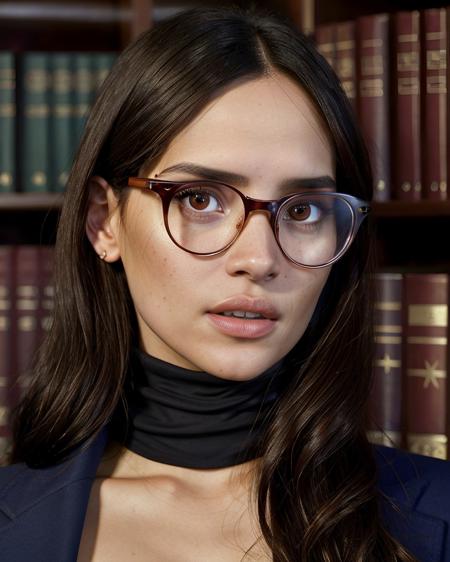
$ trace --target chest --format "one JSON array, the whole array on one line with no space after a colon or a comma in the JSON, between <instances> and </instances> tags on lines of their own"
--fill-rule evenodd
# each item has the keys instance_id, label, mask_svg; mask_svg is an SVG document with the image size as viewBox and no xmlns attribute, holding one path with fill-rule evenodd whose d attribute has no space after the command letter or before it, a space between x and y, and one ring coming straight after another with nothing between
<instances>
[{"instance_id":1,"label":"chest","mask_svg":"<svg viewBox=\"0 0 450 562\"><path fill-rule=\"evenodd\" d=\"M231 498L225 502L210 502L194 496L181 499L164 490L151 487L144 488L122 483L118 486L104 481L95 481L91 491L78 556L78 562L122 562L127 559L136 562L180 562L240 562L246 551L256 542L246 559L250 561L266 562L272 559L261 545L263 541L258 541L259 529L245 502L239 498Z\"/></svg>"}]
</instances>

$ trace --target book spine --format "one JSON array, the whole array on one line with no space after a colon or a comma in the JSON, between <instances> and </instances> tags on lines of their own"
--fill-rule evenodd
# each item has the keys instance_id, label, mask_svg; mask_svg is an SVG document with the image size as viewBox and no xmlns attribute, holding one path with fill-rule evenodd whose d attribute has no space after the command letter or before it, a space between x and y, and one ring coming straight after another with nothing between
<instances>
[{"instance_id":1,"label":"book spine","mask_svg":"<svg viewBox=\"0 0 450 562\"><path fill-rule=\"evenodd\" d=\"M9 424L9 415L11 408L11 387L13 368L12 344L13 338L13 288L14 284L13 277L13 246L0 246L0 463L2 465L11 436Z\"/></svg>"},{"instance_id":2,"label":"book spine","mask_svg":"<svg viewBox=\"0 0 450 562\"><path fill-rule=\"evenodd\" d=\"M51 178L50 184L52 190L59 192L64 191L68 177L72 158L73 143L72 138L72 86L71 55L63 53L58 53L51 56L50 61L52 76L51 104L50 134Z\"/></svg>"},{"instance_id":3,"label":"book spine","mask_svg":"<svg viewBox=\"0 0 450 562\"><path fill-rule=\"evenodd\" d=\"M375 353L373 371L373 385L370 400L371 425L368 436L371 441L380 444L395 446L401 446L402 428L402 342L403 338L402 321L402 297L403 275L392 273L377 273L375 277L375 287L376 295L374 315L374 323Z\"/></svg>"},{"instance_id":4,"label":"book spine","mask_svg":"<svg viewBox=\"0 0 450 562\"><path fill-rule=\"evenodd\" d=\"M42 342L51 327L51 324L53 315L54 295L53 270L54 252L54 246L40 246L39 251L40 257L39 261L40 265L40 279L39 286L40 290L39 309L39 328L40 334L39 338Z\"/></svg>"},{"instance_id":5,"label":"book spine","mask_svg":"<svg viewBox=\"0 0 450 562\"><path fill-rule=\"evenodd\" d=\"M15 115L16 111L15 98L15 74L14 57L12 53L6 52L0 52L0 193L13 191L16 179L15 178Z\"/></svg>"},{"instance_id":6,"label":"book spine","mask_svg":"<svg viewBox=\"0 0 450 562\"><path fill-rule=\"evenodd\" d=\"M406 435L408 449L414 452L444 459L447 459L446 410L446 397L448 326L448 274L405 274L405 301L407 306L405 355L406 369L405 389L406 395Z\"/></svg>"},{"instance_id":7,"label":"book spine","mask_svg":"<svg viewBox=\"0 0 450 562\"><path fill-rule=\"evenodd\" d=\"M40 255L38 246L31 246L21 245L16 248L16 297L15 301L17 329L15 343L15 347L18 382L18 389L17 394L20 399L29 383L30 369L33 357L40 342L39 319L39 294L40 270L39 261Z\"/></svg>"},{"instance_id":8,"label":"book spine","mask_svg":"<svg viewBox=\"0 0 450 562\"><path fill-rule=\"evenodd\" d=\"M387 14L359 17L356 26L357 45L358 107L358 115L361 128L368 149L373 171L374 187L373 196L376 201L385 201L391 199L391 167L390 156L391 150L390 117L390 60L389 56L390 36L390 20Z\"/></svg>"},{"instance_id":9,"label":"book spine","mask_svg":"<svg viewBox=\"0 0 450 562\"><path fill-rule=\"evenodd\" d=\"M394 15L395 29L395 52L396 58L395 97L394 150L395 154L394 187L393 191L395 198L405 200L421 200L421 135L420 94L420 15L418 11L411 12L399 12Z\"/></svg>"},{"instance_id":10,"label":"book spine","mask_svg":"<svg viewBox=\"0 0 450 562\"><path fill-rule=\"evenodd\" d=\"M423 50L422 81L423 140L422 144L423 158L423 195L424 199L443 200L447 199L447 69L447 41L446 8L425 10L422 14L422 46Z\"/></svg>"},{"instance_id":11,"label":"book spine","mask_svg":"<svg viewBox=\"0 0 450 562\"><path fill-rule=\"evenodd\" d=\"M100 53L93 55L93 67L94 65L93 77L95 85L95 90L98 91L105 79L113 65L116 58L116 54L114 53L104 52L106 53Z\"/></svg>"},{"instance_id":12,"label":"book spine","mask_svg":"<svg viewBox=\"0 0 450 562\"><path fill-rule=\"evenodd\" d=\"M355 23L352 21L335 24L335 32L336 72L341 82L343 88L353 108L356 113L356 96L355 41Z\"/></svg>"},{"instance_id":13,"label":"book spine","mask_svg":"<svg viewBox=\"0 0 450 562\"><path fill-rule=\"evenodd\" d=\"M327 61L332 68L336 70L336 47L335 28L335 24L325 24L317 26L315 34L315 41L317 49L323 56Z\"/></svg>"},{"instance_id":14,"label":"book spine","mask_svg":"<svg viewBox=\"0 0 450 562\"><path fill-rule=\"evenodd\" d=\"M74 79L73 102L73 126L75 147L75 153L82 136L90 106L92 102L94 93L95 85L94 75L92 67L92 55L87 53L78 53L73 56L73 75Z\"/></svg>"},{"instance_id":15,"label":"book spine","mask_svg":"<svg viewBox=\"0 0 450 562\"><path fill-rule=\"evenodd\" d=\"M21 157L23 190L30 192L49 191L49 117L50 113L49 102L50 77L48 55L40 53L28 53L23 56L22 64L23 80L22 102L23 120L22 126L23 132L23 150Z\"/></svg>"}]
</instances>

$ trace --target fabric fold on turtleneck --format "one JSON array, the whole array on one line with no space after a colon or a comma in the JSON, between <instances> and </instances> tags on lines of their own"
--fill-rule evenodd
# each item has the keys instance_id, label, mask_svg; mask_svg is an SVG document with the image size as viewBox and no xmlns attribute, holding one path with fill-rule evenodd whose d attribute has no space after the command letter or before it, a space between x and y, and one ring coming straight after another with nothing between
<instances>
[{"instance_id":1,"label":"fabric fold on turtleneck","mask_svg":"<svg viewBox=\"0 0 450 562\"><path fill-rule=\"evenodd\" d=\"M258 376L248 381L225 380L208 373L185 369L160 360L136 349L132 353L125 389L125 396L128 412L128 419L122 407L116 411L112 425L114 435L121 434L120 441L130 450L144 457L161 463L190 468L220 468L237 465L255 458L259 453L259 443L269 421L269 412L279 396L283 360L279 362Z\"/></svg>"}]
</instances>

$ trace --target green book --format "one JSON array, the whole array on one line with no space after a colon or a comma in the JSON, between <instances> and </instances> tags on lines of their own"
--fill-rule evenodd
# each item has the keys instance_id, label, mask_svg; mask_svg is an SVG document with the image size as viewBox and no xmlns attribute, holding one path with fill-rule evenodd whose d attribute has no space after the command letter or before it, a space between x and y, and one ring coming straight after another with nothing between
<instances>
[{"instance_id":1,"label":"green book","mask_svg":"<svg viewBox=\"0 0 450 562\"><path fill-rule=\"evenodd\" d=\"M8 52L0 52L0 193L9 192L13 191L15 183L15 115L16 111L15 102L15 72L14 57L12 53Z\"/></svg>"},{"instance_id":2,"label":"green book","mask_svg":"<svg viewBox=\"0 0 450 562\"><path fill-rule=\"evenodd\" d=\"M116 53L108 52L101 53L96 53L93 57L93 64L94 68L93 72L95 83L95 89L97 92L101 85L108 74L117 57Z\"/></svg>"},{"instance_id":3,"label":"green book","mask_svg":"<svg viewBox=\"0 0 450 562\"><path fill-rule=\"evenodd\" d=\"M76 53L73 58L73 77L74 81L73 100L73 124L74 146L74 152L76 152L84 130L89 109L92 102L95 89L95 82L92 67L92 54L88 53Z\"/></svg>"},{"instance_id":4,"label":"green book","mask_svg":"<svg viewBox=\"0 0 450 562\"><path fill-rule=\"evenodd\" d=\"M50 133L49 138L50 148L50 190L58 192L64 191L67 182L73 155L72 115L73 111L72 100L72 71L71 67L72 55L65 53L58 53L50 55L50 64L52 79L52 87L50 93Z\"/></svg>"},{"instance_id":5,"label":"green book","mask_svg":"<svg viewBox=\"0 0 450 562\"><path fill-rule=\"evenodd\" d=\"M22 109L23 113L22 130L23 134L22 141L21 167L22 189L26 192L42 192L49 191L49 116L50 112L49 103L50 77L49 55L45 53L28 53L23 55L22 64Z\"/></svg>"}]
</instances>

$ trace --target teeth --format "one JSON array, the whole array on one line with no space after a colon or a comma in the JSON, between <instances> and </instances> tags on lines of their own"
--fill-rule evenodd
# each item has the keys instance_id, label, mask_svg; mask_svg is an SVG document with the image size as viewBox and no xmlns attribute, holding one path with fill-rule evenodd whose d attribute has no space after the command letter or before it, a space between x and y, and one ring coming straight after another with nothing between
<instances>
[{"instance_id":1,"label":"teeth","mask_svg":"<svg viewBox=\"0 0 450 562\"><path fill-rule=\"evenodd\" d=\"M262 314L252 312L244 311L224 311L222 314L225 316L231 317L246 318L250 319L263 318Z\"/></svg>"}]
</instances>

